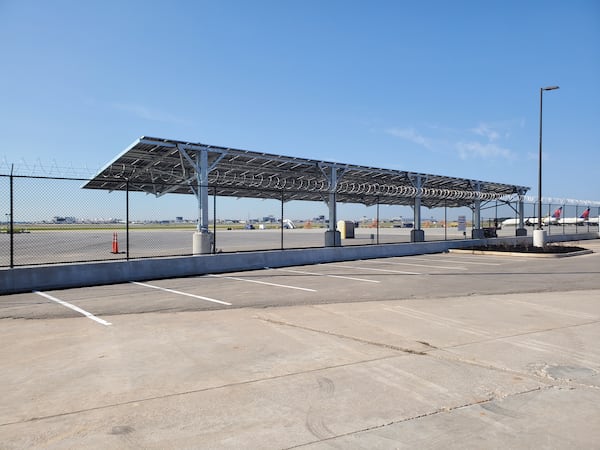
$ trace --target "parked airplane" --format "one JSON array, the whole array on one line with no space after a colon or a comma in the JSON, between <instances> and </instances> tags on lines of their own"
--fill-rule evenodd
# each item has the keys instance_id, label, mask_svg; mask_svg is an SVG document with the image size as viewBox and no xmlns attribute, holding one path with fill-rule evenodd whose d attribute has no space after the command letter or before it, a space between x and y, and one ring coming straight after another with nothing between
<instances>
[{"instance_id":1,"label":"parked airplane","mask_svg":"<svg viewBox=\"0 0 600 450\"><path fill-rule=\"evenodd\" d=\"M583 223L586 224L597 226L599 225L599 221L600 217L594 217L590 218L586 221Z\"/></svg>"},{"instance_id":2,"label":"parked airplane","mask_svg":"<svg viewBox=\"0 0 600 450\"><path fill-rule=\"evenodd\" d=\"M600 215L595 217L591 217L589 216L590 212L590 208L588 207L581 216L585 219L584 220L583 224L593 225L598 226L599 224Z\"/></svg>"},{"instance_id":3,"label":"parked airplane","mask_svg":"<svg viewBox=\"0 0 600 450\"><path fill-rule=\"evenodd\" d=\"M296 228L293 222L289 219L284 219L283 222L283 227L287 229L294 229Z\"/></svg>"},{"instance_id":4,"label":"parked airplane","mask_svg":"<svg viewBox=\"0 0 600 450\"><path fill-rule=\"evenodd\" d=\"M553 225L557 224L560 218L562 211L562 206L555 210L552 216L546 217L541 220L544 225ZM519 226L519 218L511 218L503 221L501 226ZM527 226L532 226L538 223L538 217L530 217L524 219L524 224Z\"/></svg>"},{"instance_id":5,"label":"parked airplane","mask_svg":"<svg viewBox=\"0 0 600 450\"><path fill-rule=\"evenodd\" d=\"M561 225L566 225L564 224L573 225L583 225L585 221L589 221L590 208L588 207L581 215L580 217L567 217L559 219L558 224Z\"/></svg>"}]
</instances>

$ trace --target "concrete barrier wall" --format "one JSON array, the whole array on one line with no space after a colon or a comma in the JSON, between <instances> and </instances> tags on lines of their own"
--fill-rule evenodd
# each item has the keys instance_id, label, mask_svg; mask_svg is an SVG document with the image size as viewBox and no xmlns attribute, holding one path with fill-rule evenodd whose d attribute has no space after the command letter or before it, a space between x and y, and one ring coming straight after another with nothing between
<instances>
[{"instance_id":1,"label":"concrete barrier wall","mask_svg":"<svg viewBox=\"0 0 600 450\"><path fill-rule=\"evenodd\" d=\"M23 267L0 270L0 294L4 294L100 285L168 278L261 269L267 267L284 267L332 262L434 253L441 253L453 248L462 248L490 243L532 244L532 237L509 237L505 238L478 239L360 246L235 253L183 257L59 265L32 267ZM572 235L547 236L547 242L560 242L575 241L599 238L599 232Z\"/></svg>"}]
</instances>

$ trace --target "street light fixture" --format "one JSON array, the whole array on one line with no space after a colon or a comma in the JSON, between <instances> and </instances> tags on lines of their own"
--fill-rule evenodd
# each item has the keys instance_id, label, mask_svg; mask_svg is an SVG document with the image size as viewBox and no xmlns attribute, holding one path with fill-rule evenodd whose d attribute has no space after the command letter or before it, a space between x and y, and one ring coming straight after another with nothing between
<instances>
[{"instance_id":1,"label":"street light fixture","mask_svg":"<svg viewBox=\"0 0 600 450\"><path fill-rule=\"evenodd\" d=\"M542 134L543 92L546 91L556 90L559 89L559 86L549 86L540 88L540 112L539 135L539 152L538 175L538 220L536 230L539 231L539 236L537 242L539 244L541 239L541 245L536 245L536 242L534 242L534 246L544 246L544 238L542 228Z\"/></svg>"}]
</instances>

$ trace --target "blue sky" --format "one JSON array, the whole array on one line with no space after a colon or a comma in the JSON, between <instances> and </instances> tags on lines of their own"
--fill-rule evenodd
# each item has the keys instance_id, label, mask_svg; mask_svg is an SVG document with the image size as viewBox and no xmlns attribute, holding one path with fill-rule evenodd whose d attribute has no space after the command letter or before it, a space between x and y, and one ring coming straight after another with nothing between
<instances>
[{"instance_id":1,"label":"blue sky","mask_svg":"<svg viewBox=\"0 0 600 450\"><path fill-rule=\"evenodd\" d=\"M544 197L600 200L600 2L595 0L541 1L239 1L55 1L0 0L0 136L0 166L42 163L98 170L142 134L274 153L531 186L530 195L537 195L540 86L559 85L561 90L544 93Z\"/></svg>"}]
</instances>

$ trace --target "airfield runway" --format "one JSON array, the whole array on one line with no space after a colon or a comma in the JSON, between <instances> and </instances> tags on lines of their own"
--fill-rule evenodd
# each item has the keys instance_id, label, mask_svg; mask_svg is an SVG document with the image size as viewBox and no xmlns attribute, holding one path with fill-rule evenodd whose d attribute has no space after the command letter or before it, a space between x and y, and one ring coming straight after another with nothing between
<instances>
[{"instance_id":1,"label":"airfield runway","mask_svg":"<svg viewBox=\"0 0 600 450\"><path fill-rule=\"evenodd\" d=\"M313 448L594 448L600 441L600 266L600 240L577 242L595 253L567 258L537 258L493 255L433 254L276 269L0 296L0 398L0 449L42 448L64 449L87 448Z\"/></svg>"}]
</instances>

